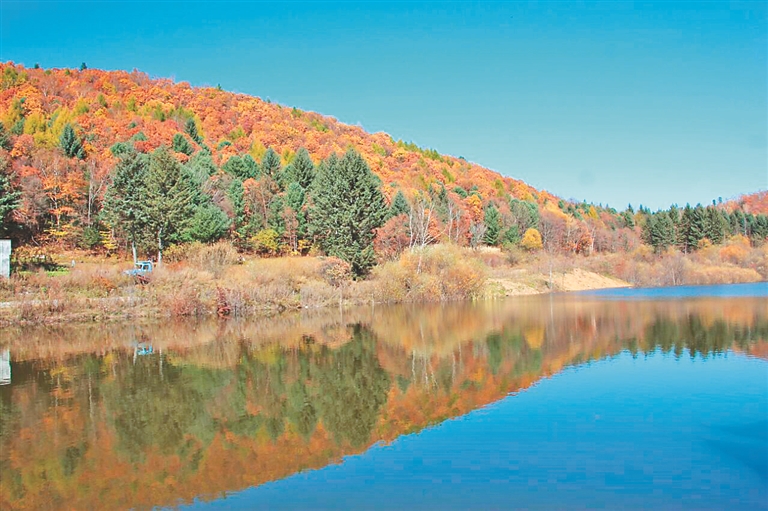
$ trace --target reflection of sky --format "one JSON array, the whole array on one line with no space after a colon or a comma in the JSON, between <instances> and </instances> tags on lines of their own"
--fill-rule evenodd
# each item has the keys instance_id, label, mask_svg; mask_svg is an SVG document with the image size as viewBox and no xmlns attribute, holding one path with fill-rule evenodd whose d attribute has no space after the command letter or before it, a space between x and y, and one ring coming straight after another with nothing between
<instances>
[{"instance_id":1,"label":"reflection of sky","mask_svg":"<svg viewBox=\"0 0 768 511\"><path fill-rule=\"evenodd\" d=\"M616 358L569 369L521 393L419 433L398 438L390 445L377 445L361 455L347 457L342 464L300 474L241 492L210 504L214 508L318 509L323 508L379 509L512 508L663 508L768 509L768 362L735 354L707 358L653 354L634 359L626 352Z\"/></svg>"},{"instance_id":2,"label":"reflection of sky","mask_svg":"<svg viewBox=\"0 0 768 511\"><path fill-rule=\"evenodd\" d=\"M768 297L768 282L755 282L757 283L734 284L725 286L721 285L687 286L681 286L650 288L617 288L583 291L576 294L595 296L603 298L616 298L651 299L701 297Z\"/></svg>"}]
</instances>

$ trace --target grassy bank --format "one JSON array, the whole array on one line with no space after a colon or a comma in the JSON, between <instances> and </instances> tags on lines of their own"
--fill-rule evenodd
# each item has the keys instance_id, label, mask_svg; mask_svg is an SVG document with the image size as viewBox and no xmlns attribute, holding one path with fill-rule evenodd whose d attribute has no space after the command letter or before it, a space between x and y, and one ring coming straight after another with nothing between
<instances>
[{"instance_id":1,"label":"grassy bank","mask_svg":"<svg viewBox=\"0 0 768 511\"><path fill-rule=\"evenodd\" d=\"M628 254L611 254L588 257L561 256L544 253L505 252L495 249L474 250L447 245L432 246L418 252L406 252L397 260L380 264L366 280L353 280L348 264L334 257L293 257L271 258L243 257L228 243L184 246L169 253L165 264L152 273L149 283L141 285L122 272L131 266L129 261L70 252L54 256L60 263L69 262L65 270L25 272L0 281L0 325L99 321L144 318L201 316L240 317L266 316L288 310L316 309L374 303L423 302L494 298L502 296L623 286L649 286L751 282L768 279L768 246L753 248L738 239L722 247L710 247L688 255L677 253L659 256L642 249Z\"/></svg>"},{"instance_id":2,"label":"grassy bank","mask_svg":"<svg viewBox=\"0 0 768 511\"><path fill-rule=\"evenodd\" d=\"M489 274L489 282L508 295L541 293L550 291L571 291L625 286L648 287L742 283L764 281L768 280L768 244L758 247L751 247L747 238L736 236L720 246L707 246L687 255L673 249L663 254L655 254L649 247L642 245L632 252L599 254L587 257L540 253L519 256L516 260L514 254L507 254L516 264L512 266L501 264L498 269L494 267Z\"/></svg>"},{"instance_id":3,"label":"grassy bank","mask_svg":"<svg viewBox=\"0 0 768 511\"><path fill-rule=\"evenodd\" d=\"M62 271L23 272L0 282L0 324L53 323L68 321L98 321L133 318L202 316L215 315L226 317L262 316L290 310L345 306L375 302L430 301L460 300L480 297L484 294L485 268L480 260L465 257L466 251L457 247L440 247L428 250L420 255L407 253L398 261L381 265L367 280L353 280L349 265L339 259L328 257L243 258L228 242L212 245L192 245L170 252L163 266L155 269L146 285L140 285L123 272L131 266L130 261L90 257L83 253L62 253L54 257L61 262L75 260L74 266Z\"/></svg>"}]
</instances>

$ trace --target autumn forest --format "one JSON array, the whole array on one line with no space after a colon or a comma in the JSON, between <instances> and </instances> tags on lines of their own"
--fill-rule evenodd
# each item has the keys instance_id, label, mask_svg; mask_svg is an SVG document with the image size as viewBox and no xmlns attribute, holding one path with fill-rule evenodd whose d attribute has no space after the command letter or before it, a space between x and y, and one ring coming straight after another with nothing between
<instances>
[{"instance_id":1,"label":"autumn forest","mask_svg":"<svg viewBox=\"0 0 768 511\"><path fill-rule=\"evenodd\" d=\"M17 271L31 265L30 251L44 261L48 253L74 248L104 255L132 255L133 261L150 257L162 262L163 253L177 246L226 240L241 254L263 256L323 254L342 259L353 276L365 277L376 264L398 259L404 252L442 243L471 247L489 246L519 252L586 256L603 253L632 253L646 246L659 257L674 253L688 254L710 247L723 247L722 259L749 259L742 253L762 245L768 235L768 194L763 192L705 205L687 205L654 212L642 206L621 208L564 200L458 157L446 156L381 133L369 134L360 127L342 124L335 119L212 87L196 87L134 72L92 70L84 64L78 69L39 69L9 63L0 65L0 234L22 249L14 260ZM747 262L759 274L766 269Z\"/></svg>"}]
</instances>

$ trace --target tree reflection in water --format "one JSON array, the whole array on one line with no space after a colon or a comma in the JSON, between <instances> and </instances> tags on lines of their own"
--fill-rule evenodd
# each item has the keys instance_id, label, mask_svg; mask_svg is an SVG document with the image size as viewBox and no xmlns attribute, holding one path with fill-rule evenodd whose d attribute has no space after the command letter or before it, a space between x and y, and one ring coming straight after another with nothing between
<instances>
[{"instance_id":1,"label":"tree reflection in water","mask_svg":"<svg viewBox=\"0 0 768 511\"><path fill-rule=\"evenodd\" d=\"M676 355L711 357L730 351L766 355L768 320L764 299L745 299L650 302L608 302L564 297L444 306L378 308L346 312L343 318L319 315L246 322L180 324L139 327L140 332L126 339L121 326L9 331L13 381L0 390L0 509L92 508L142 508L207 498L340 461L342 457L496 401L572 364L607 357L626 349L638 356L658 350ZM135 357L135 337L150 341L154 349Z\"/></svg>"}]
</instances>

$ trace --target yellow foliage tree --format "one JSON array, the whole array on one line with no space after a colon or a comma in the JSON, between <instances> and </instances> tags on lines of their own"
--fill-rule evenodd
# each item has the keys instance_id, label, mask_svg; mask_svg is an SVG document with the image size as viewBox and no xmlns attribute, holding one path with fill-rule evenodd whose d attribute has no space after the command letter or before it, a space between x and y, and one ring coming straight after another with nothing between
<instances>
[{"instance_id":1,"label":"yellow foliage tree","mask_svg":"<svg viewBox=\"0 0 768 511\"><path fill-rule=\"evenodd\" d=\"M542 238L540 233L537 229L533 228L528 228L525 232L523 237L521 241L521 246L527 250L532 251L541 249L543 247Z\"/></svg>"},{"instance_id":2,"label":"yellow foliage tree","mask_svg":"<svg viewBox=\"0 0 768 511\"><path fill-rule=\"evenodd\" d=\"M278 232L273 229L270 228L261 230L255 234L251 240L255 250L262 255L275 255L279 253L280 246L279 244L280 236Z\"/></svg>"},{"instance_id":3,"label":"yellow foliage tree","mask_svg":"<svg viewBox=\"0 0 768 511\"><path fill-rule=\"evenodd\" d=\"M112 234L113 233L109 230L104 229L99 231L99 236L101 245L106 249L108 253L112 253L116 251L118 247L118 245Z\"/></svg>"}]
</instances>

